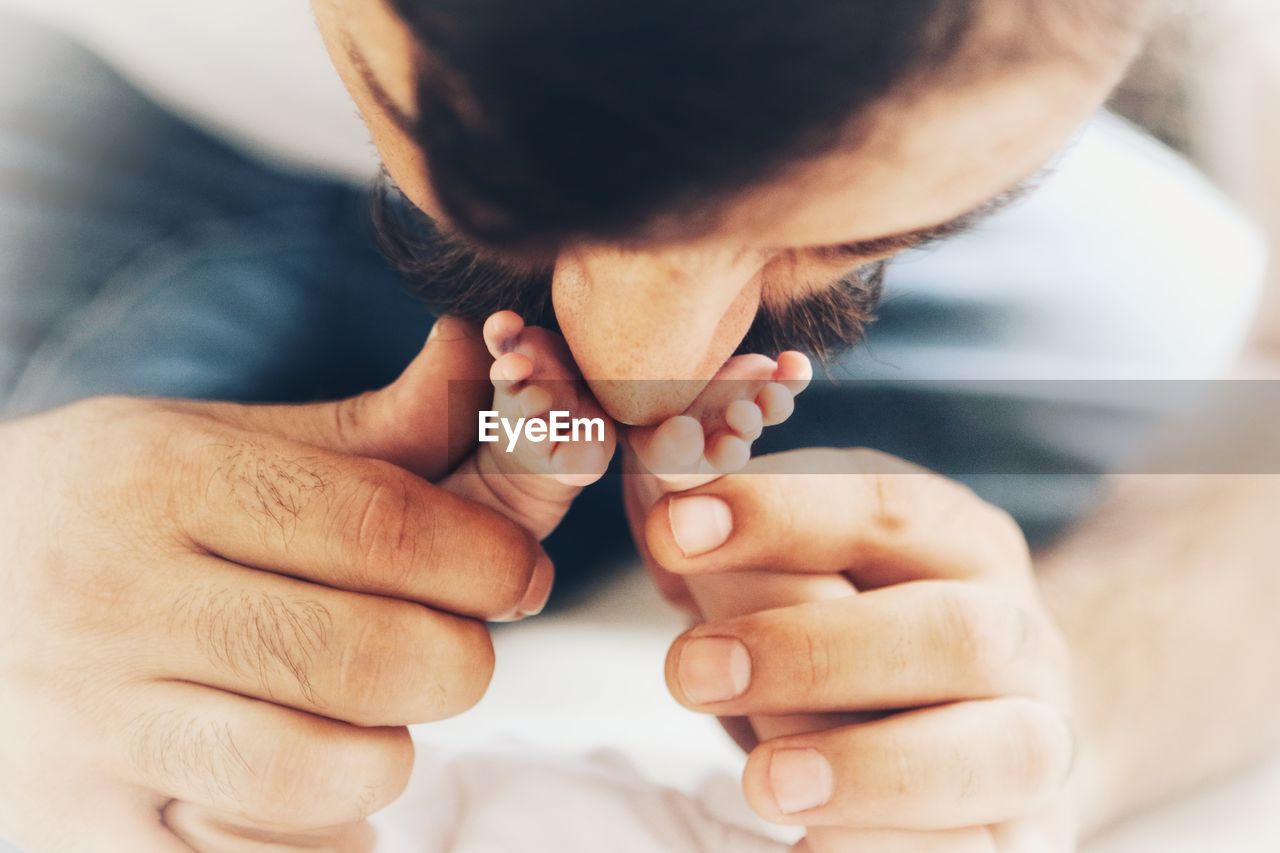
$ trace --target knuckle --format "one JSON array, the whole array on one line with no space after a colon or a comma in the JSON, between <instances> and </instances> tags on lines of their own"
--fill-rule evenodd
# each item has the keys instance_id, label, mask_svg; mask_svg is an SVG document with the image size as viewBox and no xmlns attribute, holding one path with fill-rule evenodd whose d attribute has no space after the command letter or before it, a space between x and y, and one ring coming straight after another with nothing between
<instances>
[{"instance_id":1,"label":"knuckle","mask_svg":"<svg viewBox=\"0 0 1280 853\"><path fill-rule=\"evenodd\" d=\"M887 789L880 792L893 800L901 801L909 799L917 792L923 789L927 783L930 775L918 753L909 743L894 741L884 746L884 752L879 758L885 769L884 778Z\"/></svg>"},{"instance_id":2,"label":"knuckle","mask_svg":"<svg viewBox=\"0 0 1280 853\"><path fill-rule=\"evenodd\" d=\"M1062 715L1047 705L1026 699L1012 699L1003 701L1004 709L1001 731L1006 733L1005 740L1009 748L1006 760L1005 772L1010 791L1018 793L1031 800L1037 800L1054 793L1065 783L1071 761L1072 748L1070 732Z\"/></svg>"},{"instance_id":3,"label":"knuckle","mask_svg":"<svg viewBox=\"0 0 1280 853\"><path fill-rule=\"evenodd\" d=\"M864 487L867 491L867 499L870 509L867 519L867 534L873 542L880 543L900 537L909 527L918 514L915 498L917 485L913 479L921 475L910 475L880 472L867 474L863 478Z\"/></svg>"},{"instance_id":4,"label":"knuckle","mask_svg":"<svg viewBox=\"0 0 1280 853\"><path fill-rule=\"evenodd\" d=\"M362 819L379 805L390 802L407 787L414 751L403 729L389 731L371 730L348 733L341 737L328 739L316 749L316 766L323 779L318 790L313 791L312 800L324 804L345 822ZM314 784L304 780L303 785Z\"/></svg>"},{"instance_id":5,"label":"knuckle","mask_svg":"<svg viewBox=\"0 0 1280 853\"><path fill-rule=\"evenodd\" d=\"M477 704L488 688L495 666L495 656L490 636L483 623L460 619L442 624L425 611L405 605L394 608L385 607L367 619L341 660L335 688L341 701L340 717L351 724L366 727L427 723L456 716Z\"/></svg>"},{"instance_id":6,"label":"knuckle","mask_svg":"<svg viewBox=\"0 0 1280 853\"><path fill-rule=\"evenodd\" d=\"M412 745L403 729L335 730L297 729L275 739L272 751L265 757L255 778L255 798L249 809L254 819L274 825L308 828L319 819L333 824L362 820L379 807L392 801L407 785L413 758Z\"/></svg>"},{"instance_id":7,"label":"knuckle","mask_svg":"<svg viewBox=\"0 0 1280 853\"><path fill-rule=\"evenodd\" d=\"M801 529L796 518L797 504L795 491L799 485L796 477L771 474L749 476L746 480L752 488L739 488L731 496L737 505L750 508L757 516L771 519L771 529L777 531L790 531ZM787 547L786 536L772 536L759 543L763 551L760 558L768 559ZM721 492L722 496L729 497L729 493ZM744 481L735 479L735 484Z\"/></svg>"},{"instance_id":8,"label":"knuckle","mask_svg":"<svg viewBox=\"0 0 1280 853\"><path fill-rule=\"evenodd\" d=\"M467 506L467 515L461 517L466 523L460 530L477 529L483 524L484 536L449 535L449 542L441 544L439 557L460 563L464 560L468 570L467 578L459 580L459 584L466 584L473 593L476 605L469 613L487 617L503 616L516 608L529 588L542 551L536 539L517 524L503 517L485 510L479 514L471 514L476 510Z\"/></svg>"},{"instance_id":9,"label":"knuckle","mask_svg":"<svg viewBox=\"0 0 1280 853\"><path fill-rule=\"evenodd\" d=\"M252 807L253 817L269 823L287 826L306 821L309 814L340 802L342 793L349 790L356 768L343 765L342 756L346 751L342 739L318 737L307 731L291 731L288 735L275 737L272 748L264 757L257 775L256 800Z\"/></svg>"},{"instance_id":10,"label":"knuckle","mask_svg":"<svg viewBox=\"0 0 1280 853\"><path fill-rule=\"evenodd\" d=\"M833 658L833 648L805 625L788 619L777 618L763 621L762 626L768 639L761 646L785 651L785 658L790 662L787 675L790 680L788 688L803 697L817 697L830 690L832 678L838 664ZM782 659L784 655L779 654L777 658Z\"/></svg>"},{"instance_id":11,"label":"knuckle","mask_svg":"<svg viewBox=\"0 0 1280 853\"><path fill-rule=\"evenodd\" d=\"M360 726L372 726L414 721L400 718L405 714L401 706L404 686L411 681L410 662L405 659L411 648L410 638L417 635L417 631L406 631L405 620L383 612L385 608L371 608L371 613L363 614L354 639L345 646L334 673L335 689L339 706L336 710L345 721Z\"/></svg>"},{"instance_id":12,"label":"knuckle","mask_svg":"<svg viewBox=\"0 0 1280 853\"><path fill-rule=\"evenodd\" d=\"M366 424L369 408L375 397L376 392L371 391L340 401L331 408L334 434L339 445L343 447L355 447L359 445L358 437L367 429Z\"/></svg>"},{"instance_id":13,"label":"knuckle","mask_svg":"<svg viewBox=\"0 0 1280 853\"><path fill-rule=\"evenodd\" d=\"M866 478L866 486L870 493L871 509L868 520L872 533L879 536L899 532L909 517L901 511L900 489L896 480L879 475L871 475Z\"/></svg>"},{"instance_id":14,"label":"knuckle","mask_svg":"<svg viewBox=\"0 0 1280 853\"><path fill-rule=\"evenodd\" d=\"M995 550L999 565L1015 566L1020 568L1031 564L1031 552L1025 533L1014 517L1007 511L993 504L982 502L987 522L987 531L986 538Z\"/></svg>"},{"instance_id":15,"label":"knuckle","mask_svg":"<svg viewBox=\"0 0 1280 853\"><path fill-rule=\"evenodd\" d=\"M454 716L476 705L487 689L496 662L489 634L481 623L462 620L446 625L437 621L426 611L405 605L392 608L384 606L367 618L341 658L335 678L335 690L340 702L340 717L351 724L367 727L424 723Z\"/></svg>"},{"instance_id":16,"label":"knuckle","mask_svg":"<svg viewBox=\"0 0 1280 853\"><path fill-rule=\"evenodd\" d=\"M1026 623L1016 606L996 602L988 593L964 584L949 584L941 589L935 601L935 629L933 642L938 645L937 656L951 672L957 673L971 691L977 694L999 694L1007 688L1011 677L1011 670L1016 664L1026 643Z\"/></svg>"},{"instance_id":17,"label":"knuckle","mask_svg":"<svg viewBox=\"0 0 1280 853\"><path fill-rule=\"evenodd\" d=\"M432 515L421 511L420 494L407 473L377 467L377 471L363 476L352 486L350 499L336 506L340 545L358 565L349 567L350 571L376 573L380 585L395 591L405 591L412 580L420 554L430 550L434 532Z\"/></svg>"}]
</instances>

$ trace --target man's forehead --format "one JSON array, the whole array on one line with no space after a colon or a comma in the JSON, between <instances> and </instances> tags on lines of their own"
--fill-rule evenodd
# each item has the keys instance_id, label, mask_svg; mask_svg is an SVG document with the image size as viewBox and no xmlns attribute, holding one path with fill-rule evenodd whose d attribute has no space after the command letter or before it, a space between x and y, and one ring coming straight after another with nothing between
<instances>
[{"instance_id":1,"label":"man's forehead","mask_svg":"<svg viewBox=\"0 0 1280 853\"><path fill-rule=\"evenodd\" d=\"M884 104L882 124L867 139L799 166L770 184L746 191L726 213L722 227L766 245L793 247L837 245L912 233L965 218L1026 185L1050 163L1105 96L1105 88L1079 79L1055 78L1047 71L1041 80L996 79L974 84L943 96Z\"/></svg>"},{"instance_id":2,"label":"man's forehead","mask_svg":"<svg viewBox=\"0 0 1280 853\"><path fill-rule=\"evenodd\" d=\"M1042 168L1106 91L1067 63L1039 65L1017 75L971 77L956 86L915 91L911 97L887 97L859 125L859 136L717 204L691 220L685 215L636 235L637 244L738 241L746 248L770 249L837 246L853 243L908 242L968 219ZM392 89L411 87L413 47L405 26L380 2L357 5L366 11L344 13L343 47L373 101L408 144L416 147L411 88L398 93ZM425 175L409 176L421 190L407 193L416 201L434 194ZM425 211L439 219L441 210ZM406 176L392 175L404 185Z\"/></svg>"}]
</instances>

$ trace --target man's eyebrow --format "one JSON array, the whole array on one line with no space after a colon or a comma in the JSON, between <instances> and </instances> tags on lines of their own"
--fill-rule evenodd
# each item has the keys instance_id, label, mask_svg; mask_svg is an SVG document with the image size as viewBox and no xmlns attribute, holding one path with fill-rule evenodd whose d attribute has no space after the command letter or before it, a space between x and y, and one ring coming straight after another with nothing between
<instances>
[{"instance_id":1,"label":"man's eyebrow","mask_svg":"<svg viewBox=\"0 0 1280 853\"><path fill-rule=\"evenodd\" d=\"M417 123L415 119L404 112L389 94L378 78L364 54L360 51L349 34L344 31L339 38L345 55L361 79L374 101L400 131L410 135L417 131Z\"/></svg>"},{"instance_id":2,"label":"man's eyebrow","mask_svg":"<svg viewBox=\"0 0 1280 853\"><path fill-rule=\"evenodd\" d=\"M970 230L987 219L1025 197L1037 187L1045 172L1037 173L966 213L940 224L895 235L858 241L826 247L819 247L818 251L858 257L874 257L894 254L952 237Z\"/></svg>"}]
</instances>

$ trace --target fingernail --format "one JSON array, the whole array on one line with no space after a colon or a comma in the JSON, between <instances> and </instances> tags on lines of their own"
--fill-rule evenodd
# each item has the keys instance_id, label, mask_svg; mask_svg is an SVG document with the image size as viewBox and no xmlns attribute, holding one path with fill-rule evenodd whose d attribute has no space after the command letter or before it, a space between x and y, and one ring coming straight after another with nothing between
<instances>
[{"instance_id":1,"label":"fingernail","mask_svg":"<svg viewBox=\"0 0 1280 853\"><path fill-rule=\"evenodd\" d=\"M793 814L817 808L829 802L833 792L833 774L831 766L822 754L813 749L782 749L773 753L770 763L769 780L775 801L780 811L785 814Z\"/></svg>"},{"instance_id":2,"label":"fingernail","mask_svg":"<svg viewBox=\"0 0 1280 853\"><path fill-rule=\"evenodd\" d=\"M675 543L685 557L695 557L714 550L726 542L732 530L732 516L728 505L721 499L709 496L694 496L673 499L669 503L669 521Z\"/></svg>"},{"instance_id":3,"label":"fingernail","mask_svg":"<svg viewBox=\"0 0 1280 853\"><path fill-rule=\"evenodd\" d=\"M545 556L540 556L534 568L529 586L518 607L519 614L526 617L537 615L543 611L549 599L554 579L554 569L550 560Z\"/></svg>"},{"instance_id":4,"label":"fingernail","mask_svg":"<svg viewBox=\"0 0 1280 853\"><path fill-rule=\"evenodd\" d=\"M727 701L742 695L750 684L751 674L751 658L743 642L730 638L696 638L687 643L680 653L677 672L681 688L689 701L695 704L709 704Z\"/></svg>"}]
</instances>

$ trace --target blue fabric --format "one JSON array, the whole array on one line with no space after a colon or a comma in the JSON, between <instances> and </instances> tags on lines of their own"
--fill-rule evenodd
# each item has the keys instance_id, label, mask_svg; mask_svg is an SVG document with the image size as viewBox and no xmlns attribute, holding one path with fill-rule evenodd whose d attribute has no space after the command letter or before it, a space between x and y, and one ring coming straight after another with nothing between
<instances>
[{"instance_id":1,"label":"blue fabric","mask_svg":"<svg viewBox=\"0 0 1280 853\"><path fill-rule=\"evenodd\" d=\"M348 186L264 168L157 109L81 50L32 25L3 19L0 29L0 208L0 410L10 415L30 412L91 395L112 393L248 400L301 400L339 396L391 380L418 349L432 319L401 287L397 278L373 247L364 195Z\"/></svg>"}]
</instances>

